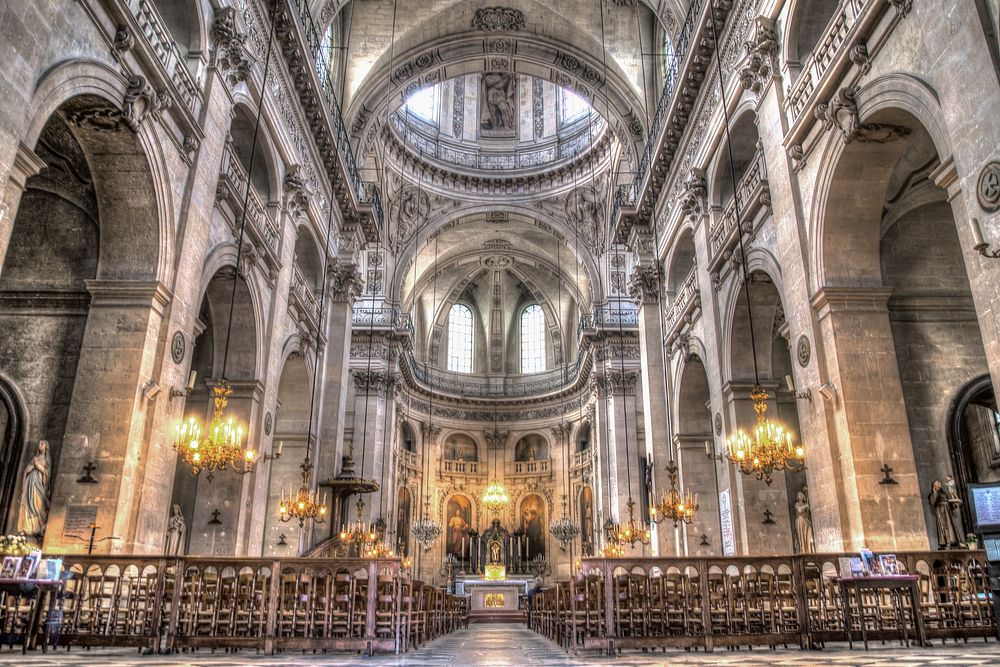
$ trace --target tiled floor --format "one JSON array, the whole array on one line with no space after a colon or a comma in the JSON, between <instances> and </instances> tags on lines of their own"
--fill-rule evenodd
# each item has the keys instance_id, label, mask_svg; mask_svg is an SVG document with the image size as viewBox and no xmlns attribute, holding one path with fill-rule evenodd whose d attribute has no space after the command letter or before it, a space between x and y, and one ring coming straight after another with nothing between
<instances>
[{"instance_id":1,"label":"tiled floor","mask_svg":"<svg viewBox=\"0 0 1000 667\"><path fill-rule=\"evenodd\" d=\"M285 653L272 656L260 655L250 652L231 653L203 651L169 656L154 655L141 656L130 650L106 649L87 651L77 649L44 654L38 651L23 657L19 651L0 650L0 665L15 665L19 667L41 667L73 665L133 665L145 667L178 667L184 665L208 665L216 667L298 665L363 665L371 667L405 666L422 667L453 665L464 667L472 665L542 667L576 665L613 665L617 667L645 667L670 664L730 665L744 667L767 665L803 667L809 665L862 665L868 667L916 667L924 665L1000 665L1000 644L994 641L987 643L980 641L921 649L876 645L869 651L857 650L849 651L846 646L829 648L824 651L802 651L797 649L738 651L719 651L711 654L679 651L664 653L627 652L613 659L593 652L570 656L552 643L519 625L495 624L474 626L439 639L408 655L367 658L354 655Z\"/></svg>"}]
</instances>

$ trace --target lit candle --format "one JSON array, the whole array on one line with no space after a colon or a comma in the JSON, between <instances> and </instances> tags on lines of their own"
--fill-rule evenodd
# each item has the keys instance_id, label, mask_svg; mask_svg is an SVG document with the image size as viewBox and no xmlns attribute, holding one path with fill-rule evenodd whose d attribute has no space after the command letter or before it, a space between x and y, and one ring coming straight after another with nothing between
<instances>
[{"instance_id":1,"label":"lit candle","mask_svg":"<svg viewBox=\"0 0 1000 667\"><path fill-rule=\"evenodd\" d=\"M281 455L283 450L283 441L279 441L277 453L279 454L277 455Z\"/></svg>"},{"instance_id":2,"label":"lit candle","mask_svg":"<svg viewBox=\"0 0 1000 667\"><path fill-rule=\"evenodd\" d=\"M977 218L970 218L970 223L973 239L973 247L975 248L986 244L980 224Z\"/></svg>"}]
</instances>

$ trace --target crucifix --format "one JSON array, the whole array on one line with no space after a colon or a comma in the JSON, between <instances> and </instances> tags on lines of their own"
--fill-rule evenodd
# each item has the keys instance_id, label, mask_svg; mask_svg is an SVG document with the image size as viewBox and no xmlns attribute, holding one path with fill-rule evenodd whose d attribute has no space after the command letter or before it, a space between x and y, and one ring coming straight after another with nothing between
<instances>
[{"instance_id":1,"label":"crucifix","mask_svg":"<svg viewBox=\"0 0 1000 667\"><path fill-rule=\"evenodd\" d=\"M884 478L878 482L881 485L895 485L899 483L891 476L893 469L886 463L884 463L880 470L884 474Z\"/></svg>"},{"instance_id":2,"label":"crucifix","mask_svg":"<svg viewBox=\"0 0 1000 667\"><path fill-rule=\"evenodd\" d=\"M211 512L212 518L208 523L210 525L219 525L222 523L219 517L220 517L221 513L218 509L215 509Z\"/></svg>"},{"instance_id":3,"label":"crucifix","mask_svg":"<svg viewBox=\"0 0 1000 667\"><path fill-rule=\"evenodd\" d=\"M95 462L91 460L86 463L83 468L85 474L76 480L79 483L95 484L99 481L92 476L92 472L96 470L97 466Z\"/></svg>"},{"instance_id":4,"label":"crucifix","mask_svg":"<svg viewBox=\"0 0 1000 667\"><path fill-rule=\"evenodd\" d=\"M770 524L775 524L774 518L772 512L768 509L764 509L764 519L761 523L767 525Z\"/></svg>"}]
</instances>

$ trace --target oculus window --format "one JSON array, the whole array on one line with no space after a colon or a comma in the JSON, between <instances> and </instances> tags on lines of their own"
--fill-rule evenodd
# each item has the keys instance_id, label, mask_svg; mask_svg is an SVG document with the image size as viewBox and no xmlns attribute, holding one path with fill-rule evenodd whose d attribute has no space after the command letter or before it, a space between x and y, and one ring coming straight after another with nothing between
<instances>
[{"instance_id":1,"label":"oculus window","mask_svg":"<svg viewBox=\"0 0 1000 667\"><path fill-rule=\"evenodd\" d=\"M447 370L455 372L472 373L473 336L473 318L471 310L463 304L454 304L450 309L448 321L448 345Z\"/></svg>"},{"instance_id":2,"label":"oculus window","mask_svg":"<svg viewBox=\"0 0 1000 667\"><path fill-rule=\"evenodd\" d=\"M404 105L406 112L428 123L436 125L438 122L440 103L441 85L435 85L423 89L415 93L407 98Z\"/></svg>"},{"instance_id":3,"label":"oculus window","mask_svg":"<svg viewBox=\"0 0 1000 667\"><path fill-rule=\"evenodd\" d=\"M521 314L520 330L521 338L521 373L537 373L545 370L545 347L544 343L545 325L544 313L538 304L533 304L525 307Z\"/></svg>"}]
</instances>

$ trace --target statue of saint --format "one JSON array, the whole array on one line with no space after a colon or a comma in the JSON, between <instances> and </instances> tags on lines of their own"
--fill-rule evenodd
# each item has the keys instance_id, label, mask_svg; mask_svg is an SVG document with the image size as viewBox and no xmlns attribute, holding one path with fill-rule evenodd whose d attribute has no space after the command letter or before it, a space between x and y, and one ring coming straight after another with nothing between
<instances>
[{"instance_id":1,"label":"statue of saint","mask_svg":"<svg viewBox=\"0 0 1000 667\"><path fill-rule=\"evenodd\" d=\"M165 547L164 551L167 556L178 556L183 555L184 549L184 538L186 530L186 524L179 505L173 504L169 519Z\"/></svg>"},{"instance_id":2,"label":"statue of saint","mask_svg":"<svg viewBox=\"0 0 1000 667\"><path fill-rule=\"evenodd\" d=\"M501 555L501 544L497 541L493 541L490 545L490 549L491 563L498 564L502 562Z\"/></svg>"},{"instance_id":3,"label":"statue of saint","mask_svg":"<svg viewBox=\"0 0 1000 667\"><path fill-rule=\"evenodd\" d=\"M39 537L43 536L49 513L49 487L51 479L51 460L49 452L49 443L45 440L40 440L35 455L27 465L23 474L20 511L18 519L18 531L27 536Z\"/></svg>"},{"instance_id":4,"label":"statue of saint","mask_svg":"<svg viewBox=\"0 0 1000 667\"><path fill-rule=\"evenodd\" d=\"M810 505L806 493L805 489L798 491L794 506L796 515L795 520L795 527L799 548L799 553L809 554L815 551L814 539Z\"/></svg>"},{"instance_id":5,"label":"statue of saint","mask_svg":"<svg viewBox=\"0 0 1000 667\"><path fill-rule=\"evenodd\" d=\"M937 539L940 549L944 549L950 546L958 547L959 536L953 520L951 504L940 480L934 480L931 491L928 495L928 502L934 513L936 527Z\"/></svg>"},{"instance_id":6,"label":"statue of saint","mask_svg":"<svg viewBox=\"0 0 1000 667\"><path fill-rule=\"evenodd\" d=\"M957 484L952 475L947 475L943 484L943 488L949 504L949 509L953 519L953 524L961 543L962 534L960 530L962 527L960 508L963 502L957 488ZM955 510L959 510L958 519L955 518Z\"/></svg>"}]
</instances>

